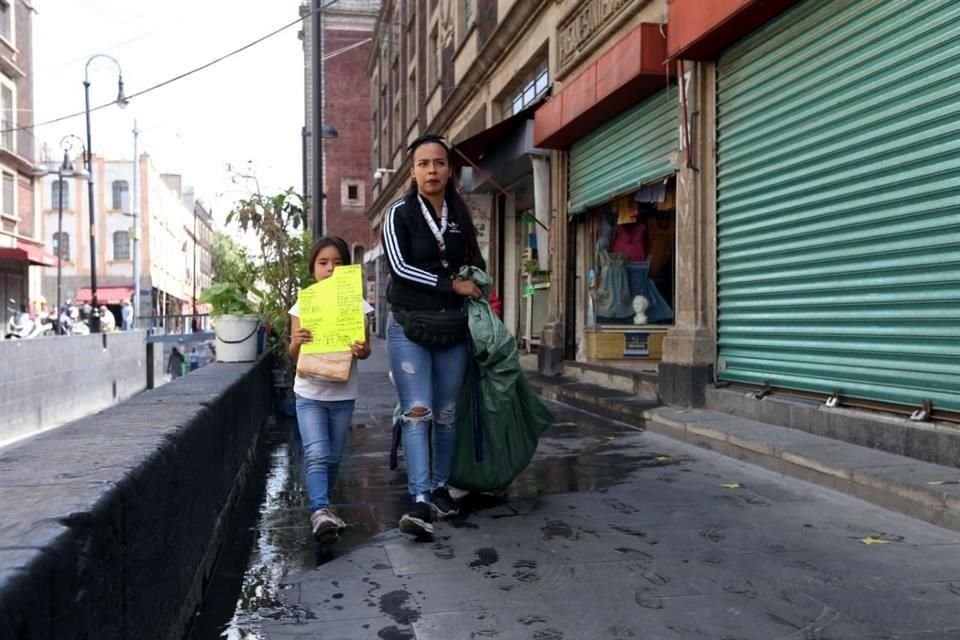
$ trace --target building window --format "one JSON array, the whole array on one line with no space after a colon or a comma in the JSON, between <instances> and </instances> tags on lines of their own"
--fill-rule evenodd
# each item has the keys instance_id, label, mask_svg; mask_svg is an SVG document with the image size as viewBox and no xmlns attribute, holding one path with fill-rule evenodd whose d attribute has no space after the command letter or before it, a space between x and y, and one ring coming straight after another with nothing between
<instances>
[{"instance_id":1,"label":"building window","mask_svg":"<svg viewBox=\"0 0 960 640\"><path fill-rule=\"evenodd\" d=\"M0 90L0 106L2 121L3 134L0 138L0 143L4 149L13 151L14 132L11 130L15 128L15 107L14 94L12 88L4 84Z\"/></svg>"},{"instance_id":2,"label":"building window","mask_svg":"<svg viewBox=\"0 0 960 640\"><path fill-rule=\"evenodd\" d=\"M463 0L464 35L474 26L476 17L476 0Z\"/></svg>"},{"instance_id":3,"label":"building window","mask_svg":"<svg viewBox=\"0 0 960 640\"><path fill-rule=\"evenodd\" d=\"M129 187L127 181L123 180L117 180L112 183L112 209L127 212L129 211Z\"/></svg>"},{"instance_id":4,"label":"building window","mask_svg":"<svg viewBox=\"0 0 960 640\"><path fill-rule=\"evenodd\" d=\"M341 202L343 207L362 207L365 205L364 198L364 191L365 187L364 182L355 178L348 178L341 181Z\"/></svg>"},{"instance_id":5,"label":"building window","mask_svg":"<svg viewBox=\"0 0 960 640\"><path fill-rule=\"evenodd\" d=\"M0 35L9 42L13 43L12 30L12 15L13 9L9 0L0 0Z\"/></svg>"},{"instance_id":6,"label":"building window","mask_svg":"<svg viewBox=\"0 0 960 640\"><path fill-rule=\"evenodd\" d=\"M113 233L113 258L115 261L124 260L130 260L130 239L128 231L117 231Z\"/></svg>"},{"instance_id":7,"label":"building window","mask_svg":"<svg viewBox=\"0 0 960 640\"><path fill-rule=\"evenodd\" d=\"M51 184L51 208L55 209L64 208L69 208L70 186L69 182L66 180L54 180Z\"/></svg>"},{"instance_id":8,"label":"building window","mask_svg":"<svg viewBox=\"0 0 960 640\"><path fill-rule=\"evenodd\" d=\"M440 64L440 50L438 34L438 30L435 25L430 34L429 43L429 48L427 58L428 68L427 81L428 93L431 92L439 80Z\"/></svg>"},{"instance_id":9,"label":"building window","mask_svg":"<svg viewBox=\"0 0 960 640\"><path fill-rule=\"evenodd\" d=\"M504 117L508 117L514 115L534 102L544 94L550 85L548 68L543 67L533 74L531 78L520 87L511 97L504 110Z\"/></svg>"},{"instance_id":10,"label":"building window","mask_svg":"<svg viewBox=\"0 0 960 640\"><path fill-rule=\"evenodd\" d=\"M15 205L15 179L14 175L4 172L2 176L3 184L2 205L3 209L1 213L5 214L9 217L17 217Z\"/></svg>"},{"instance_id":11,"label":"building window","mask_svg":"<svg viewBox=\"0 0 960 640\"><path fill-rule=\"evenodd\" d=\"M53 245L54 255L58 255L62 261L70 261L70 237L68 233L65 232L53 233Z\"/></svg>"},{"instance_id":12,"label":"building window","mask_svg":"<svg viewBox=\"0 0 960 640\"><path fill-rule=\"evenodd\" d=\"M417 119L418 113L418 101L416 79L416 68L412 67L408 80L407 95L408 100L407 105L408 112L407 117L408 124L412 124Z\"/></svg>"}]
</instances>

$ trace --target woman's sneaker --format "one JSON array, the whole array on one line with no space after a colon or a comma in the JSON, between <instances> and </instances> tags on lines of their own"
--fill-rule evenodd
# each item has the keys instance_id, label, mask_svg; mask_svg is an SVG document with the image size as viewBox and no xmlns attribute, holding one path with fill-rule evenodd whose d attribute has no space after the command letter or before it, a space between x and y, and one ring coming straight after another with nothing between
<instances>
[{"instance_id":1,"label":"woman's sneaker","mask_svg":"<svg viewBox=\"0 0 960 640\"><path fill-rule=\"evenodd\" d=\"M432 493L430 500L433 511L437 518L443 519L459 514L459 507L457 503L451 496L446 486L436 488Z\"/></svg>"},{"instance_id":2,"label":"woman's sneaker","mask_svg":"<svg viewBox=\"0 0 960 640\"><path fill-rule=\"evenodd\" d=\"M311 514L312 533L315 540L319 542L328 541L337 537L345 529L345 524L331 509L319 509Z\"/></svg>"},{"instance_id":3,"label":"woman's sneaker","mask_svg":"<svg viewBox=\"0 0 960 640\"><path fill-rule=\"evenodd\" d=\"M433 519L433 512L431 506L424 502L415 502L412 509L401 517L399 527L402 532L420 538L432 536L434 532Z\"/></svg>"}]
</instances>

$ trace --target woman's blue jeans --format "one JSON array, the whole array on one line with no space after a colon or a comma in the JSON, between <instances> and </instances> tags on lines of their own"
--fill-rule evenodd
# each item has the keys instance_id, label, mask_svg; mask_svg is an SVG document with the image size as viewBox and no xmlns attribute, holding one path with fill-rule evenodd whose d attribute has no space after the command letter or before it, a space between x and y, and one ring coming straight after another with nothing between
<instances>
[{"instance_id":1,"label":"woman's blue jeans","mask_svg":"<svg viewBox=\"0 0 960 640\"><path fill-rule=\"evenodd\" d=\"M409 494L415 497L428 495L431 490L446 485L454 452L456 428L456 405L462 388L468 357L468 342L444 349L431 349L415 343L407 338L401 326L395 322L391 314L387 328L388 352L393 379L398 393L402 417L403 448L407 469Z\"/></svg>"},{"instance_id":2,"label":"woman's blue jeans","mask_svg":"<svg viewBox=\"0 0 960 640\"><path fill-rule=\"evenodd\" d=\"M343 449L348 435L356 400L330 401L319 401L297 396L296 405L298 425L304 449L305 481L311 512L329 507L329 495L335 484Z\"/></svg>"}]
</instances>

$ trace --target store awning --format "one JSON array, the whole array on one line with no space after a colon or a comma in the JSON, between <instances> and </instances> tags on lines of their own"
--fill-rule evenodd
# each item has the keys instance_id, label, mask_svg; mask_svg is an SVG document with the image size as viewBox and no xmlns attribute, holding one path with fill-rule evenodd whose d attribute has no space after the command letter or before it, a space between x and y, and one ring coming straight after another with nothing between
<instances>
[{"instance_id":1,"label":"store awning","mask_svg":"<svg viewBox=\"0 0 960 640\"><path fill-rule=\"evenodd\" d=\"M57 257L45 251L42 247L34 245L18 240L16 247L0 248L0 260L8 260L20 262L27 262L33 265L52 267L56 266L57 262Z\"/></svg>"},{"instance_id":2,"label":"store awning","mask_svg":"<svg viewBox=\"0 0 960 640\"><path fill-rule=\"evenodd\" d=\"M567 82L564 88L537 111L534 141L539 148L567 149L575 142L610 120L667 86L675 75L673 67L666 64L666 26L654 23L641 23L604 53L575 78Z\"/></svg>"},{"instance_id":3,"label":"store awning","mask_svg":"<svg viewBox=\"0 0 960 640\"><path fill-rule=\"evenodd\" d=\"M667 35L667 59L712 60L718 57L723 50L796 4L799 0L712 0L708 3L701 0L671 0L669 8L669 27Z\"/></svg>"},{"instance_id":4,"label":"store awning","mask_svg":"<svg viewBox=\"0 0 960 640\"><path fill-rule=\"evenodd\" d=\"M133 295L133 287L98 287L97 292L97 299L99 304L117 305L122 303L125 300L131 300ZM92 293L90 288L81 288L74 299L78 303L88 303L92 302Z\"/></svg>"},{"instance_id":5,"label":"store awning","mask_svg":"<svg viewBox=\"0 0 960 640\"><path fill-rule=\"evenodd\" d=\"M503 145L505 139L517 129L524 125L526 121L533 119L535 111L546 99L546 95L536 100L525 108L515 114L472 136L454 145L455 149L475 163L479 163L483 158L496 148ZM455 164L466 164L462 157L457 156L454 160Z\"/></svg>"},{"instance_id":6,"label":"store awning","mask_svg":"<svg viewBox=\"0 0 960 640\"><path fill-rule=\"evenodd\" d=\"M465 193L473 193L498 190L494 182L504 188L532 172L530 155L548 155L547 150L537 148L533 141L534 133L533 115L544 100L540 99L516 114L455 145L456 151L470 159L472 165L458 155L459 164L466 164L461 171L461 182Z\"/></svg>"}]
</instances>

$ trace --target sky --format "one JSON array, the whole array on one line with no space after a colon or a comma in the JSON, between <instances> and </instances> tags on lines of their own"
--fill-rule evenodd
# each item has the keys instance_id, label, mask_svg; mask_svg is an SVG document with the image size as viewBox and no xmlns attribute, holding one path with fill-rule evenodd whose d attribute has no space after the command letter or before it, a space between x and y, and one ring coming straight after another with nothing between
<instances>
[{"instance_id":1,"label":"sky","mask_svg":"<svg viewBox=\"0 0 960 640\"><path fill-rule=\"evenodd\" d=\"M225 165L255 174L264 192L302 185L301 130L304 118L303 53L297 24L254 47L184 79L132 100L125 110L113 106L92 114L92 147L95 154L114 159L132 159L134 120L139 130L139 151L149 154L160 172L182 174L184 186L194 186L197 196L213 207L215 220L222 223L231 203L256 188L251 180L235 184ZM119 61L128 95L180 74L238 48L298 18L299 0L52 0L34 0L34 101L35 123L84 110L83 78L86 59L95 54L109 54ZM100 58L90 64L91 107L116 99L117 89L116 65ZM58 158L61 138L71 133L86 139L83 115L66 121L34 129L39 149L46 143Z\"/></svg>"}]
</instances>

